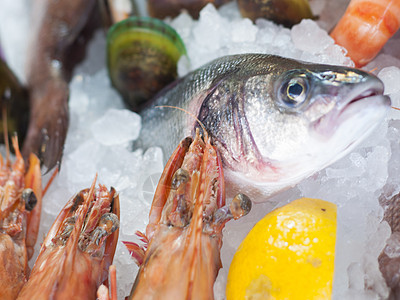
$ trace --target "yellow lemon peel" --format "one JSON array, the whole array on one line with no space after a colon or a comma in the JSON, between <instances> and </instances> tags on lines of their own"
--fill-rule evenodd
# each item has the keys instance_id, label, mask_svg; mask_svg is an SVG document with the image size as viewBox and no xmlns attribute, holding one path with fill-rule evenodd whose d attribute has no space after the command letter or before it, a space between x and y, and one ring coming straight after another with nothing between
<instances>
[{"instance_id":1,"label":"yellow lemon peel","mask_svg":"<svg viewBox=\"0 0 400 300\"><path fill-rule=\"evenodd\" d=\"M301 198L271 212L256 224L240 245L232 261L228 276L226 294L227 300L244 299L308 299L327 299L331 298L334 267L334 262L336 235L336 217L337 209L335 204L323 200L307 198Z\"/></svg>"}]
</instances>

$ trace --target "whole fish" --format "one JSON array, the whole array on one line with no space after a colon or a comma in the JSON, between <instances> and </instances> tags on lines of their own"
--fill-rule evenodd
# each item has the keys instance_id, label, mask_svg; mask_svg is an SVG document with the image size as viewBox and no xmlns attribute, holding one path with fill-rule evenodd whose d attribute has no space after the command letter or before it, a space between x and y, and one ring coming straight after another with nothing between
<instances>
[{"instance_id":1,"label":"whole fish","mask_svg":"<svg viewBox=\"0 0 400 300\"><path fill-rule=\"evenodd\" d=\"M271 55L259 54L243 54L219 58L185 76L162 91L155 99L154 106L142 111L142 127L140 139L137 144L143 147L154 146L162 147L167 158L171 154L176 144L185 136L194 135L194 131L199 125L199 121L203 123L214 144L218 149L222 158L227 185L233 193L243 192L256 201L263 201L276 192L295 185L303 179L331 164L351 151L369 134L385 115L390 105L390 98L383 95L383 83L373 75L353 68L307 63ZM185 109L188 113L168 107L159 107L167 105Z\"/></svg>"},{"instance_id":2,"label":"whole fish","mask_svg":"<svg viewBox=\"0 0 400 300\"><path fill-rule=\"evenodd\" d=\"M69 123L68 106L69 90L68 85L72 72L73 65L79 61L83 47L78 47L75 43L80 33L87 23L95 6L95 0L73 0L69 1L35 0L33 4L32 23L32 31L27 64L27 83L30 94L30 103L31 107L29 124L26 138L23 147L23 154L36 153L46 167L50 169L60 161Z\"/></svg>"}]
</instances>

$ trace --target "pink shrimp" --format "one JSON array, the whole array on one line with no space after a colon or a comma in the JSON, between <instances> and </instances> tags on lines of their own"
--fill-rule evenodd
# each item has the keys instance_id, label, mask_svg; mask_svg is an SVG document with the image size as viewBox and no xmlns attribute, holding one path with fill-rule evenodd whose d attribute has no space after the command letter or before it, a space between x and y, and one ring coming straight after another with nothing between
<instances>
[{"instance_id":1,"label":"pink shrimp","mask_svg":"<svg viewBox=\"0 0 400 300\"><path fill-rule=\"evenodd\" d=\"M42 188L39 159L35 155L31 154L29 161L29 168L27 172L25 169L25 163L19 149L17 138L13 137L12 142L16 155L16 159L12 166L8 156L5 162L0 154L0 298L5 300L10 299L15 299L23 286L26 282L29 272L28 261L33 255L33 250L37 237L39 227L41 210L42 196Z\"/></svg>"},{"instance_id":2,"label":"pink shrimp","mask_svg":"<svg viewBox=\"0 0 400 300\"><path fill-rule=\"evenodd\" d=\"M146 234L137 234L145 244L142 248L134 243L125 243L140 266L138 274L129 299L213 299L213 285L221 265L220 258L220 249L222 245L222 230L226 222L232 218L236 219L248 213L251 207L251 201L245 196L239 193L229 205L225 205L225 193L223 173L220 158L216 149L211 144L207 134L204 142L197 131L194 141L189 138L182 141L169 160L160 179L152 205L149 218L150 222L146 229Z\"/></svg>"},{"instance_id":3,"label":"pink shrimp","mask_svg":"<svg viewBox=\"0 0 400 300\"><path fill-rule=\"evenodd\" d=\"M331 33L332 38L340 45L347 49L349 55L358 67L365 65L375 57L388 40L400 28L400 0L352 0L349 5L344 15Z\"/></svg>"},{"instance_id":4,"label":"pink shrimp","mask_svg":"<svg viewBox=\"0 0 400 300\"><path fill-rule=\"evenodd\" d=\"M109 191L102 185L95 189L95 180L90 189L85 189L80 192L67 203L58 216L45 239L28 281L23 287L17 299L94 299L98 288L107 277L109 267L113 259L118 238L119 216L119 196L113 188Z\"/></svg>"}]
</instances>

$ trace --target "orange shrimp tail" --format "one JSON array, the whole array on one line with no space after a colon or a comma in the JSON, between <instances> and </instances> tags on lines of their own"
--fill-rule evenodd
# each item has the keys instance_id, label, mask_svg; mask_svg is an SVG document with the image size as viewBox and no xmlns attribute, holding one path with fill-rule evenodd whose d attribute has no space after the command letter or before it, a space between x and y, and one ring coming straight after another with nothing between
<instances>
[{"instance_id":1,"label":"orange shrimp tail","mask_svg":"<svg viewBox=\"0 0 400 300\"><path fill-rule=\"evenodd\" d=\"M331 33L332 38L340 45L347 49L349 55L355 63L358 68L366 64L376 56L388 40L400 27L400 0L352 0L349 5L344 15Z\"/></svg>"}]
</instances>

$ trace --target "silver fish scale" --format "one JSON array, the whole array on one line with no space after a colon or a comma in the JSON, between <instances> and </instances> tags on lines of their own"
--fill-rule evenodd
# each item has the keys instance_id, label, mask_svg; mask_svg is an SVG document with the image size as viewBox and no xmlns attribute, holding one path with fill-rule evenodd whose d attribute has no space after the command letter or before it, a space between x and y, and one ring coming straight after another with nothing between
<instances>
[{"instance_id":1,"label":"silver fish scale","mask_svg":"<svg viewBox=\"0 0 400 300\"><path fill-rule=\"evenodd\" d=\"M253 55L238 55L223 57L214 61L195 71L190 73L171 89L162 91L154 101L154 105L158 106L167 105L182 108L197 116L203 100L213 84L217 84L221 81L226 81L226 78L239 71L242 73L248 73L247 70L257 67L259 70L260 59L265 59L268 55L257 54ZM177 109L169 108L156 108L152 107L141 112L142 120L142 129L140 139L136 142L136 146L147 147L154 145L154 140L159 140L158 133L164 131L163 136L169 144L158 144L164 149L167 156L171 154L181 139L188 135L191 135L196 123L194 117ZM272 69L270 65L269 67L263 68L263 72L267 72ZM240 78L236 78L232 83L234 86L237 82ZM242 68L242 65L246 65L246 69ZM185 124L183 127L179 124ZM249 77L247 75L242 77Z\"/></svg>"}]
</instances>

